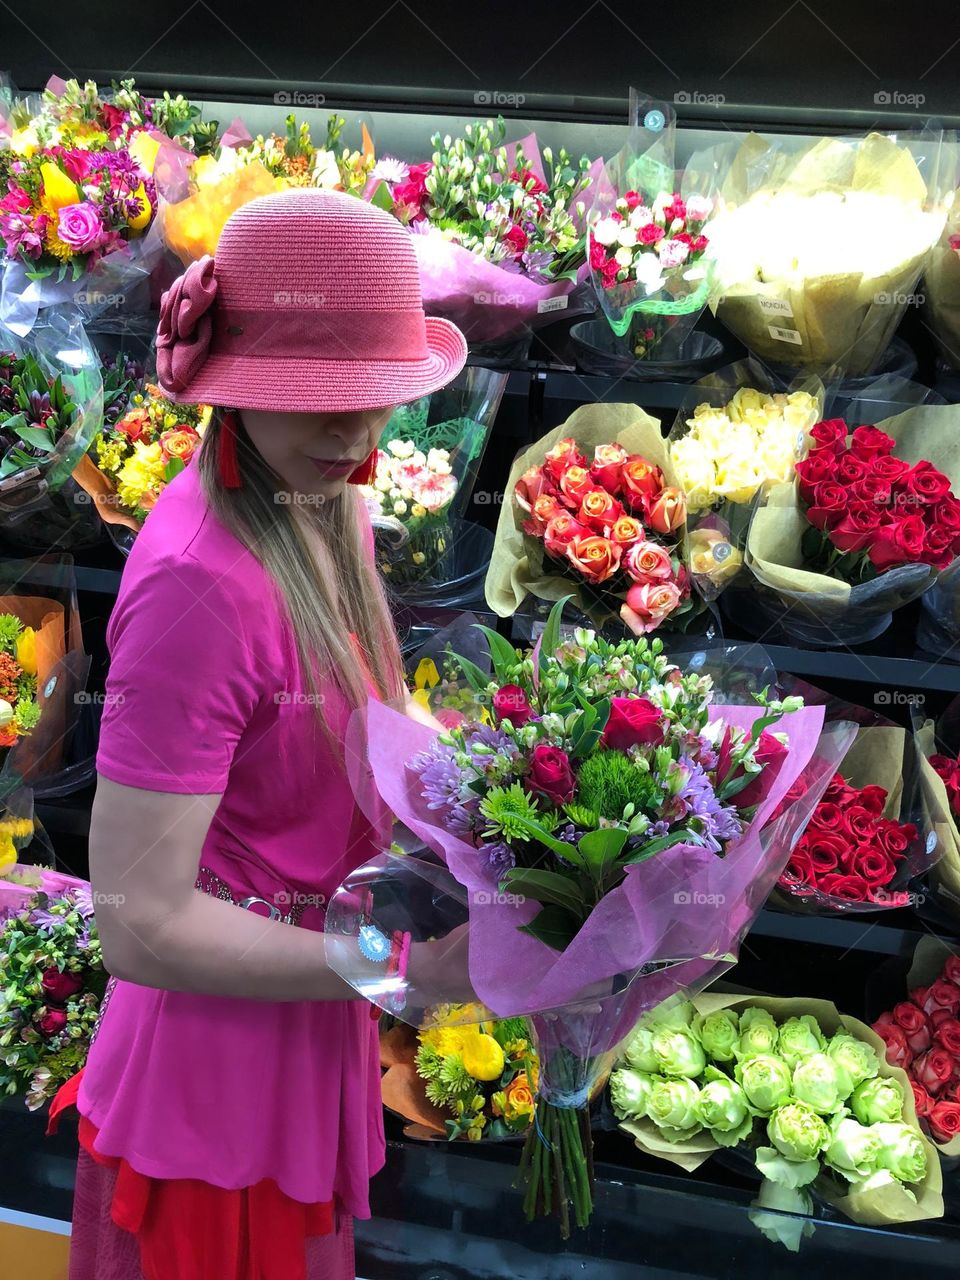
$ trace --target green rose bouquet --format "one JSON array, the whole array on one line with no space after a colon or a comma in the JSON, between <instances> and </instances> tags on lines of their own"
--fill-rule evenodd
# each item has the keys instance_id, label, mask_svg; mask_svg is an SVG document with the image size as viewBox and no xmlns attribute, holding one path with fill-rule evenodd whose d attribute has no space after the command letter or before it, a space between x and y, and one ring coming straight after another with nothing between
<instances>
[{"instance_id":1,"label":"green rose bouquet","mask_svg":"<svg viewBox=\"0 0 960 1280\"><path fill-rule=\"evenodd\" d=\"M804 1231L786 1231L765 1208L809 1215L815 1194L860 1223L876 1225L942 1216L941 1170L933 1148L918 1128L912 1091L903 1072L885 1061L882 1042L873 1031L823 1001L706 994L693 1004L670 1001L645 1015L621 1049L618 1066L610 1078L610 1101L621 1127L644 1150L693 1171L716 1149L746 1144L763 1179L755 1217L758 1227L796 1249Z\"/></svg>"}]
</instances>

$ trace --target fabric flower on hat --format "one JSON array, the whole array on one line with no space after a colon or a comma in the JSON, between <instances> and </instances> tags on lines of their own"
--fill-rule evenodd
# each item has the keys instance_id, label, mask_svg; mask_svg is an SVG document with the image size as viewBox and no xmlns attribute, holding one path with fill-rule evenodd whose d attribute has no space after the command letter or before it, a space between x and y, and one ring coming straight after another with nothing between
<instances>
[{"instance_id":1,"label":"fabric flower on hat","mask_svg":"<svg viewBox=\"0 0 960 1280\"><path fill-rule=\"evenodd\" d=\"M162 297L157 335L157 372L162 386L176 393L183 391L196 376L206 357L212 338L212 310L217 294L217 283L214 273L214 258L207 254L190 265Z\"/></svg>"}]
</instances>

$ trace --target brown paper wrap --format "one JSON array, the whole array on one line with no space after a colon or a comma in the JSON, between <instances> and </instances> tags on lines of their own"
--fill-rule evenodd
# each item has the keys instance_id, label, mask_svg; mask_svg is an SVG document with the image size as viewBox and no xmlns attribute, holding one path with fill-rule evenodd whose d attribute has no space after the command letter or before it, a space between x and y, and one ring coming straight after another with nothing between
<instances>
[{"instance_id":1,"label":"brown paper wrap","mask_svg":"<svg viewBox=\"0 0 960 1280\"><path fill-rule=\"evenodd\" d=\"M809 1188L853 1221L864 1225L881 1226L942 1217L944 1211L941 1167L935 1148L926 1135L922 1135L927 1154L927 1172L923 1182L911 1187L914 1198L897 1185L866 1192L851 1191L839 1195L831 1180L821 1175ZM902 1069L886 1063L884 1043L871 1028L851 1017L840 1013L831 1001L813 999L705 993L693 1000L698 1012L705 1015L723 1008L738 1010L745 1006L756 1006L766 1010L779 1022L806 1014L813 1015L828 1036L842 1030L872 1046L880 1059L880 1076L896 1078L904 1093L904 1121L919 1129L910 1082ZM669 1160L690 1173L719 1148L706 1131L683 1143L670 1143L663 1138L652 1121L644 1119L638 1122L622 1122L620 1127L629 1132L643 1152Z\"/></svg>"},{"instance_id":2,"label":"brown paper wrap","mask_svg":"<svg viewBox=\"0 0 960 1280\"><path fill-rule=\"evenodd\" d=\"M73 478L94 501L99 515L105 523L124 526L136 532L142 527L138 521L119 507L115 488L109 477L97 468L89 454L83 454L72 474Z\"/></svg>"},{"instance_id":3,"label":"brown paper wrap","mask_svg":"<svg viewBox=\"0 0 960 1280\"><path fill-rule=\"evenodd\" d=\"M793 279L724 281L721 294L710 304L716 315L755 354L773 363L858 374L871 372L888 346L942 226L933 221L929 247L900 262L881 275L867 277L857 272ZM858 144L830 138L819 139L797 157L790 157L752 133L743 141L720 191L727 208L741 207L753 197L780 191L809 196L821 191L862 192L894 197L919 209L929 205L931 196L911 151L882 134L871 133ZM775 299L786 303L792 315L764 310L761 302ZM794 332L797 336L789 341L771 335L771 326ZM755 175L759 170L766 176L758 186ZM724 280L721 257L718 274Z\"/></svg>"},{"instance_id":4,"label":"brown paper wrap","mask_svg":"<svg viewBox=\"0 0 960 1280\"><path fill-rule=\"evenodd\" d=\"M380 1034L381 1067L385 1069L381 1079L382 1100L385 1107L399 1115L407 1122L404 1129L405 1136L415 1138L447 1138L445 1124L446 1112L428 1101L425 1094L425 1082L416 1072L415 1061L418 1045L417 1032L413 1027L398 1023Z\"/></svg>"},{"instance_id":5,"label":"brown paper wrap","mask_svg":"<svg viewBox=\"0 0 960 1280\"><path fill-rule=\"evenodd\" d=\"M528 594L544 600L554 601L574 593L583 612L587 612L580 601L576 581L556 570L536 539L523 533L522 523L526 516L513 497L516 483L528 468L542 464L546 453L565 436L574 438L582 452L590 456L597 444L620 443L629 453L638 453L662 469L667 485L676 484L674 471L659 423L634 404L598 404L582 405L562 424L525 449L514 461L507 482L485 586L486 602L501 617L513 616Z\"/></svg>"},{"instance_id":6,"label":"brown paper wrap","mask_svg":"<svg viewBox=\"0 0 960 1280\"><path fill-rule=\"evenodd\" d=\"M816 608L818 599L828 607L841 608L851 603L851 585L840 580L804 569L801 540L809 525L801 508L794 482L777 486L771 490L767 504L755 513L747 538L747 563L757 580L773 590L785 592L788 597L807 597L811 607ZM875 424L896 441L895 454L912 465L926 459L947 476L955 493L960 493L960 405L918 405ZM894 608L920 595L936 578L936 570L920 573L925 566L905 566L917 569L916 580L899 592ZM880 575L872 582L864 585L873 588L888 575ZM887 572L896 574L898 568Z\"/></svg>"}]
</instances>

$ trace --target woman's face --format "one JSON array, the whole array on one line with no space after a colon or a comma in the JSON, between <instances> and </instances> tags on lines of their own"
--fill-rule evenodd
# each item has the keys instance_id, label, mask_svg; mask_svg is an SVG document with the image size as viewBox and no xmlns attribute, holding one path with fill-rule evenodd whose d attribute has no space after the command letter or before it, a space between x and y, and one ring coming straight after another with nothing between
<instances>
[{"instance_id":1,"label":"woman's face","mask_svg":"<svg viewBox=\"0 0 960 1280\"><path fill-rule=\"evenodd\" d=\"M326 413L287 413L240 410L240 416L252 444L292 493L312 494L321 499L333 499L345 489L349 475L363 462L377 445L381 434L393 411L393 406L361 412Z\"/></svg>"}]
</instances>

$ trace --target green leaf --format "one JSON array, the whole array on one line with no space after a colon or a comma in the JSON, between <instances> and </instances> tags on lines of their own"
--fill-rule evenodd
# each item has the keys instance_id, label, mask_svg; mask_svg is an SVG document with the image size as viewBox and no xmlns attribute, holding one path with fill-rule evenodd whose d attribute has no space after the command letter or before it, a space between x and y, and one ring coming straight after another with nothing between
<instances>
[{"instance_id":1,"label":"green leaf","mask_svg":"<svg viewBox=\"0 0 960 1280\"><path fill-rule=\"evenodd\" d=\"M484 634L489 644L491 660L497 680L502 683L506 683L508 667L515 667L519 661L519 656L514 648L507 639L486 625L477 623L473 625Z\"/></svg>"},{"instance_id":2,"label":"green leaf","mask_svg":"<svg viewBox=\"0 0 960 1280\"><path fill-rule=\"evenodd\" d=\"M388 212L392 212L394 205L394 200L387 183L382 181L378 184L368 201L375 206Z\"/></svg>"},{"instance_id":3,"label":"green leaf","mask_svg":"<svg viewBox=\"0 0 960 1280\"><path fill-rule=\"evenodd\" d=\"M653 840L635 851L622 862L624 866L634 865L642 862L670 847L679 843L689 843L698 844L702 843L694 834L687 829L683 829Z\"/></svg>"},{"instance_id":4,"label":"green leaf","mask_svg":"<svg viewBox=\"0 0 960 1280\"><path fill-rule=\"evenodd\" d=\"M24 426L16 429L16 434L26 443L50 451L55 447L55 440L53 434L49 429Z\"/></svg>"},{"instance_id":5,"label":"green leaf","mask_svg":"<svg viewBox=\"0 0 960 1280\"><path fill-rule=\"evenodd\" d=\"M578 867L584 866L582 857L577 849L573 845L559 840L533 819L518 816L513 819L523 826L542 843L560 857Z\"/></svg>"},{"instance_id":6,"label":"green leaf","mask_svg":"<svg viewBox=\"0 0 960 1280\"><path fill-rule=\"evenodd\" d=\"M473 662L457 654L452 654L453 658L459 665L470 687L476 692L485 693L491 679Z\"/></svg>"},{"instance_id":7,"label":"green leaf","mask_svg":"<svg viewBox=\"0 0 960 1280\"><path fill-rule=\"evenodd\" d=\"M519 931L526 933L558 951L564 951L579 931L582 922L564 908L554 905L546 905L530 923L519 927Z\"/></svg>"},{"instance_id":8,"label":"green leaf","mask_svg":"<svg viewBox=\"0 0 960 1280\"><path fill-rule=\"evenodd\" d=\"M166 482L171 481L174 477L185 469L185 465L182 459L177 457L171 457L166 464L164 473Z\"/></svg>"},{"instance_id":9,"label":"green leaf","mask_svg":"<svg viewBox=\"0 0 960 1280\"><path fill-rule=\"evenodd\" d=\"M538 665L541 672L545 671L560 642L560 624L564 606L575 597L571 593L557 601L551 609L546 625L540 639L539 661Z\"/></svg>"},{"instance_id":10,"label":"green leaf","mask_svg":"<svg viewBox=\"0 0 960 1280\"><path fill-rule=\"evenodd\" d=\"M588 833L581 837L578 843L579 851L583 854L587 866L600 871L619 857L628 839L628 831L619 827L604 827Z\"/></svg>"},{"instance_id":11,"label":"green leaf","mask_svg":"<svg viewBox=\"0 0 960 1280\"><path fill-rule=\"evenodd\" d=\"M583 901L574 884L565 876L560 873L530 868L518 868L509 870L501 881L501 889L508 892L515 892L543 903L552 903L568 910L583 919Z\"/></svg>"},{"instance_id":12,"label":"green leaf","mask_svg":"<svg viewBox=\"0 0 960 1280\"><path fill-rule=\"evenodd\" d=\"M762 769L760 772L742 775L725 784L717 790L717 796L720 801L724 802L735 796L762 775Z\"/></svg>"}]
</instances>

